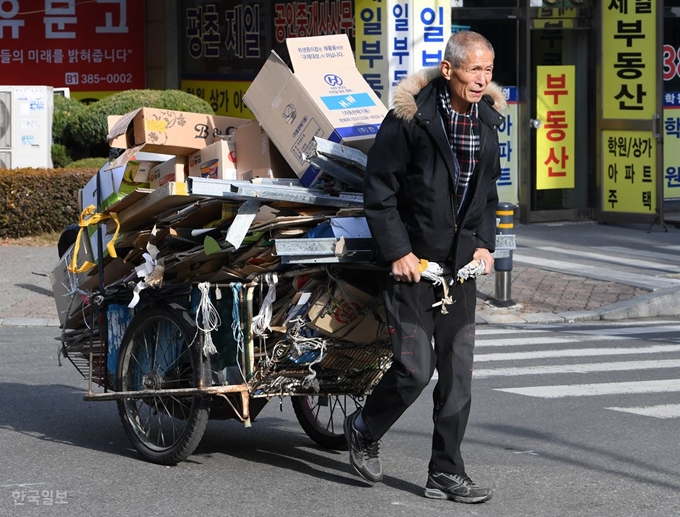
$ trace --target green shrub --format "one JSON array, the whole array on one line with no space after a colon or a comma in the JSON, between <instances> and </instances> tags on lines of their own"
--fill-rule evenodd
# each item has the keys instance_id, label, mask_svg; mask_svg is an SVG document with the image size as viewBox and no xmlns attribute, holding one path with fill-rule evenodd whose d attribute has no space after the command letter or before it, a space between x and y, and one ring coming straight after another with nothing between
<instances>
[{"instance_id":1,"label":"green shrub","mask_svg":"<svg viewBox=\"0 0 680 517\"><path fill-rule=\"evenodd\" d=\"M51 147L51 156L54 169L55 168L63 168L73 161L72 160L68 153L66 146L62 144L58 143L54 143Z\"/></svg>"},{"instance_id":2,"label":"green shrub","mask_svg":"<svg viewBox=\"0 0 680 517\"><path fill-rule=\"evenodd\" d=\"M200 113L215 114L210 105L205 101L191 94L177 90L129 90L114 94L86 107L84 111L76 116L72 129L73 138L81 145L94 146L107 145L108 123L107 116L112 115L122 115L141 107L148 107Z\"/></svg>"},{"instance_id":3,"label":"green shrub","mask_svg":"<svg viewBox=\"0 0 680 517\"><path fill-rule=\"evenodd\" d=\"M52 169L22 169L0 170L0 238L19 238L39 235L51 232L60 232L67 226L79 220L78 190L85 186L98 169L69 169L56 170Z\"/></svg>"},{"instance_id":4,"label":"green shrub","mask_svg":"<svg viewBox=\"0 0 680 517\"><path fill-rule=\"evenodd\" d=\"M86 110L87 106L75 99L64 97L66 96L54 95L54 109L52 125L52 135L54 144L62 144L67 146L72 144L71 128L74 120Z\"/></svg>"},{"instance_id":5,"label":"green shrub","mask_svg":"<svg viewBox=\"0 0 680 517\"><path fill-rule=\"evenodd\" d=\"M87 169L94 168L98 170L106 163L109 161L108 158L100 157L94 157L90 158L84 158L70 163L68 168L75 169Z\"/></svg>"}]
</instances>

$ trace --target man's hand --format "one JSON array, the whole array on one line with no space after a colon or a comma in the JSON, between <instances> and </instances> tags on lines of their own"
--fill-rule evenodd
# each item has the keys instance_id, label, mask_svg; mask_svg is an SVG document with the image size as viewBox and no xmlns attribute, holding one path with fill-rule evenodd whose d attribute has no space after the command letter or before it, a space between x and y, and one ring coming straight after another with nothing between
<instances>
[{"instance_id":1,"label":"man's hand","mask_svg":"<svg viewBox=\"0 0 680 517\"><path fill-rule=\"evenodd\" d=\"M392 268L391 273L394 279L400 282L407 282L412 283L420 281L420 274L418 270L419 260L412 252L405 256L392 262Z\"/></svg>"},{"instance_id":2,"label":"man's hand","mask_svg":"<svg viewBox=\"0 0 680 517\"><path fill-rule=\"evenodd\" d=\"M483 273L485 275L489 274L491 271L494 263L494 259L488 249L484 248L476 248L476 249L473 255L473 260L483 260L485 264L485 269Z\"/></svg>"}]
</instances>

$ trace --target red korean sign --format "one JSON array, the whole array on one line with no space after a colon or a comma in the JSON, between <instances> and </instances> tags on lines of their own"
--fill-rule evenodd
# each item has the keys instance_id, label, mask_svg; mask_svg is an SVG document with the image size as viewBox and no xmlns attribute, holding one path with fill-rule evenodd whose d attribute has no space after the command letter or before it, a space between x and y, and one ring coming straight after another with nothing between
<instances>
[{"instance_id":1,"label":"red korean sign","mask_svg":"<svg viewBox=\"0 0 680 517\"><path fill-rule=\"evenodd\" d=\"M0 82L7 85L46 85L56 87L69 87L73 92L88 91L116 91L145 88L144 2L137 0L0 0Z\"/></svg>"}]
</instances>

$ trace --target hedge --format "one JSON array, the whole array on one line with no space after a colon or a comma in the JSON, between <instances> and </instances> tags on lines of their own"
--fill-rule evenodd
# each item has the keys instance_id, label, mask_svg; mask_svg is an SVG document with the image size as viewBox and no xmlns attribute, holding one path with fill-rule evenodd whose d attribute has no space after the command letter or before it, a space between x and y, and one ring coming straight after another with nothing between
<instances>
[{"instance_id":1,"label":"hedge","mask_svg":"<svg viewBox=\"0 0 680 517\"><path fill-rule=\"evenodd\" d=\"M60 232L68 225L78 222L79 218L78 192L96 173L98 169L28 169L0 169L0 238L17 238L34 236L51 232Z\"/></svg>"}]
</instances>

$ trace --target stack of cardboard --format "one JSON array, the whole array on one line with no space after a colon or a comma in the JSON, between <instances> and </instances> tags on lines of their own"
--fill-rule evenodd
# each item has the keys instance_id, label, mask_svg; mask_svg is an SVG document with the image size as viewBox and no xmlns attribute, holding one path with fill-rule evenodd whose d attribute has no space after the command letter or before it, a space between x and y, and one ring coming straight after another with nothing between
<instances>
[{"instance_id":1,"label":"stack of cardboard","mask_svg":"<svg viewBox=\"0 0 680 517\"><path fill-rule=\"evenodd\" d=\"M322 360L337 381L337 364L356 371L372 362L360 357L348 361L347 348L355 344L371 345L385 340L385 328L370 267L370 234L363 219L360 183L362 152L369 148L386 111L355 67L347 36L341 35L287 40L293 71L273 52L243 98L258 120L254 120L143 108L110 120L109 144L126 150L115 160L106 165L81 193L82 210L92 204L100 209L96 219L84 220L82 236L51 275L62 327L64 350L70 357L88 352L98 331L89 331L93 295L103 290L111 312L119 315L121 304L134 308L144 304L148 293L209 281L210 285L258 285L263 292L276 272L275 300L268 309L272 316L260 333L260 351L254 354L259 388L265 392L323 387L300 380L310 376L310 365ZM284 340L290 347L290 361L283 366L265 361ZM123 334L109 328L107 349L109 373ZM305 358L296 339L302 337L319 345ZM320 353L331 343L337 345L343 359ZM362 380L362 391L374 381L382 366ZM248 323L263 308L260 300L244 318ZM75 273L72 266L87 262L97 265L89 270ZM195 302L189 296L186 307L191 312ZM95 381L104 384L101 374Z\"/></svg>"}]
</instances>

